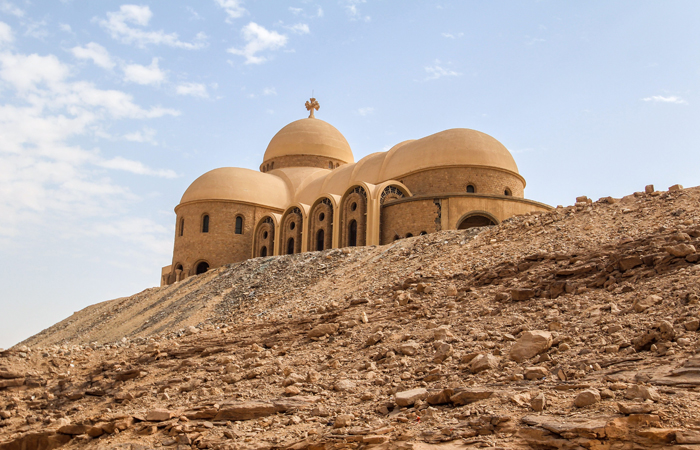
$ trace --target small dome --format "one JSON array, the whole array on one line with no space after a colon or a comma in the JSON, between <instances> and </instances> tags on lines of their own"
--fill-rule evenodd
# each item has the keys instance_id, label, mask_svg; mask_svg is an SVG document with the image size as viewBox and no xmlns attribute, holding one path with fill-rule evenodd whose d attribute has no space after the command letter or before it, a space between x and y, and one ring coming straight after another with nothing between
<instances>
[{"instance_id":1,"label":"small dome","mask_svg":"<svg viewBox=\"0 0 700 450\"><path fill-rule=\"evenodd\" d=\"M198 201L209 201L216 200L233 201L281 209L285 209L291 200L287 185L282 179L276 176L242 168L225 167L212 170L197 178L188 188L183 195L180 204Z\"/></svg>"},{"instance_id":2,"label":"small dome","mask_svg":"<svg viewBox=\"0 0 700 450\"><path fill-rule=\"evenodd\" d=\"M454 166L474 166L494 168L514 173L519 175L517 166L510 152L499 141L487 134L471 129L458 128L446 130L414 141L407 141L397 145L389 151L384 161L381 179L396 179L411 173L430 168Z\"/></svg>"},{"instance_id":3,"label":"small dome","mask_svg":"<svg viewBox=\"0 0 700 450\"><path fill-rule=\"evenodd\" d=\"M342 134L334 127L325 121L315 118L305 118L291 123L282 128L271 140L265 152L263 164L275 158L287 156L317 156L325 158L332 158L347 163L354 163L354 158L350 146Z\"/></svg>"}]
</instances>

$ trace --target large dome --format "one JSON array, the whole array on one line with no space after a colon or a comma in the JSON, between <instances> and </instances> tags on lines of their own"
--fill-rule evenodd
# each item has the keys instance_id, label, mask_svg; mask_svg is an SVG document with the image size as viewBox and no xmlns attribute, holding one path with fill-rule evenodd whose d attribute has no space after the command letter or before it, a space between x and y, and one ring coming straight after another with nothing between
<instances>
[{"instance_id":1,"label":"large dome","mask_svg":"<svg viewBox=\"0 0 700 450\"><path fill-rule=\"evenodd\" d=\"M390 150L383 162L381 178L385 180L397 178L416 172L430 168L457 166L471 166L493 168L507 171L519 175L518 169L514 159L511 154L504 145L490 135L471 129L458 128L443 131L417 140L404 142L395 146Z\"/></svg>"},{"instance_id":2,"label":"large dome","mask_svg":"<svg viewBox=\"0 0 700 450\"><path fill-rule=\"evenodd\" d=\"M286 156L315 156L337 160L347 163L354 163L354 158L350 146L342 134L334 127L325 121L315 118L305 118L291 123L282 128L271 140L265 153L263 164L273 159Z\"/></svg>"},{"instance_id":3,"label":"large dome","mask_svg":"<svg viewBox=\"0 0 700 450\"><path fill-rule=\"evenodd\" d=\"M197 178L188 188L183 195L180 204L198 201L232 201L281 209L285 209L291 200L287 185L282 179L276 176L242 168L225 167L212 170Z\"/></svg>"}]
</instances>

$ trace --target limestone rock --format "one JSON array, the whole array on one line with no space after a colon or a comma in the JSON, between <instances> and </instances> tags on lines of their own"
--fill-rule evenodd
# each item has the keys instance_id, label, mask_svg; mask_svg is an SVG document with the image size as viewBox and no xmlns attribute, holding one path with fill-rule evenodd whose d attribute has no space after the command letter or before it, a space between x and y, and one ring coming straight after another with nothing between
<instances>
[{"instance_id":1,"label":"limestone rock","mask_svg":"<svg viewBox=\"0 0 700 450\"><path fill-rule=\"evenodd\" d=\"M446 343L442 343L438 348L433 358L433 362L437 363L441 363L447 358L451 356L454 352L452 345Z\"/></svg>"},{"instance_id":2,"label":"limestone rock","mask_svg":"<svg viewBox=\"0 0 700 450\"><path fill-rule=\"evenodd\" d=\"M642 400L648 400L658 401L660 398L660 396L655 388L641 385L634 385L627 388L624 394L624 398L631 400L639 399Z\"/></svg>"},{"instance_id":3,"label":"limestone rock","mask_svg":"<svg viewBox=\"0 0 700 450\"><path fill-rule=\"evenodd\" d=\"M639 313L643 312L647 309L656 305L663 301L662 297L655 295L650 295L643 298L638 298L634 300L633 307L634 310Z\"/></svg>"},{"instance_id":4,"label":"limestone rock","mask_svg":"<svg viewBox=\"0 0 700 450\"><path fill-rule=\"evenodd\" d=\"M399 348L399 350L403 355L410 356L414 356L420 348L420 344L417 343L412 341L407 341L409 342L402 343Z\"/></svg>"},{"instance_id":5,"label":"limestone rock","mask_svg":"<svg viewBox=\"0 0 700 450\"><path fill-rule=\"evenodd\" d=\"M537 367L527 367L524 373L524 377L529 380L539 380L544 378L549 375L549 370L544 367L539 366Z\"/></svg>"},{"instance_id":6,"label":"limestone rock","mask_svg":"<svg viewBox=\"0 0 700 450\"><path fill-rule=\"evenodd\" d=\"M455 393L450 399L451 402L457 406L465 405L480 400L489 398L493 395L494 391L486 389L472 388L474 389L465 389Z\"/></svg>"},{"instance_id":7,"label":"limestone rock","mask_svg":"<svg viewBox=\"0 0 700 450\"><path fill-rule=\"evenodd\" d=\"M510 358L517 362L521 362L525 360L533 357L549 349L552 345L552 335L550 332L541 330L535 330L533 331L525 331L522 335L515 343L510 350Z\"/></svg>"},{"instance_id":8,"label":"limestone rock","mask_svg":"<svg viewBox=\"0 0 700 450\"><path fill-rule=\"evenodd\" d=\"M352 391L356 388L356 384L350 380L346 379L339 379L334 385L334 390L338 391L339 392L345 392Z\"/></svg>"},{"instance_id":9,"label":"limestone rock","mask_svg":"<svg viewBox=\"0 0 700 450\"><path fill-rule=\"evenodd\" d=\"M240 421L260 418L275 414L280 411L280 408L269 402L253 401L247 401L245 402L233 403L222 406L213 421L224 421L228 420L233 421Z\"/></svg>"},{"instance_id":10,"label":"limestone rock","mask_svg":"<svg viewBox=\"0 0 700 450\"><path fill-rule=\"evenodd\" d=\"M171 411L163 409L156 409L148 412L146 418L147 421L159 422L168 420L173 417Z\"/></svg>"},{"instance_id":11,"label":"limestone rock","mask_svg":"<svg viewBox=\"0 0 700 450\"><path fill-rule=\"evenodd\" d=\"M325 324L320 324L315 327L308 332L308 337L312 338L316 338L324 336L329 335L335 334L339 328L339 324L335 323L323 323Z\"/></svg>"},{"instance_id":12,"label":"limestone rock","mask_svg":"<svg viewBox=\"0 0 700 450\"><path fill-rule=\"evenodd\" d=\"M355 416L351 414L342 414L337 416L334 422L333 427L334 428L344 428L350 426L355 418Z\"/></svg>"},{"instance_id":13,"label":"limestone rock","mask_svg":"<svg viewBox=\"0 0 700 450\"><path fill-rule=\"evenodd\" d=\"M540 393L532 399L530 405L533 410L538 412L543 411L546 407L546 398L544 394L545 393Z\"/></svg>"},{"instance_id":14,"label":"limestone rock","mask_svg":"<svg viewBox=\"0 0 700 450\"><path fill-rule=\"evenodd\" d=\"M693 245L681 243L674 246L670 246L663 248L666 252L675 257L685 257L692 254L696 253L696 249Z\"/></svg>"},{"instance_id":15,"label":"limestone rock","mask_svg":"<svg viewBox=\"0 0 700 450\"><path fill-rule=\"evenodd\" d=\"M422 400L428 397L428 391L424 388L418 388L410 390L395 393L395 400L397 405L404 407L413 405L417 400Z\"/></svg>"},{"instance_id":16,"label":"limestone rock","mask_svg":"<svg viewBox=\"0 0 700 450\"><path fill-rule=\"evenodd\" d=\"M520 289L512 289L510 292L512 300L517 301L525 301L535 296L535 291L532 289L522 288Z\"/></svg>"},{"instance_id":17,"label":"limestone rock","mask_svg":"<svg viewBox=\"0 0 700 450\"><path fill-rule=\"evenodd\" d=\"M596 389L586 389L577 395L574 401L574 405L580 408L594 404L600 402L601 398L599 391Z\"/></svg>"},{"instance_id":18,"label":"limestone rock","mask_svg":"<svg viewBox=\"0 0 700 450\"><path fill-rule=\"evenodd\" d=\"M496 357L490 353L483 355L479 355L472 359L469 365L469 370L474 374L482 372L488 370L495 369L498 367L500 359Z\"/></svg>"}]
</instances>

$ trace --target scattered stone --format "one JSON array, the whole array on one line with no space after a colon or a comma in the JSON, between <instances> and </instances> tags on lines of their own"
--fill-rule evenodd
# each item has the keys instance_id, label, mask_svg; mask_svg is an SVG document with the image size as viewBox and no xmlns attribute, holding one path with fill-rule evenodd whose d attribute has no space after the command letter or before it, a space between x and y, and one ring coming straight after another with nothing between
<instances>
[{"instance_id":1,"label":"scattered stone","mask_svg":"<svg viewBox=\"0 0 700 450\"><path fill-rule=\"evenodd\" d=\"M498 368L500 359L489 353L485 354L486 355L480 354L473 358L469 364L469 370L474 374L479 373L484 371Z\"/></svg>"},{"instance_id":2,"label":"scattered stone","mask_svg":"<svg viewBox=\"0 0 700 450\"><path fill-rule=\"evenodd\" d=\"M549 349L552 345L552 335L550 332L541 330L535 330L533 331L525 331L522 335L514 344L510 351L510 358L517 362L521 362L525 360L533 357Z\"/></svg>"},{"instance_id":3,"label":"scattered stone","mask_svg":"<svg viewBox=\"0 0 700 450\"><path fill-rule=\"evenodd\" d=\"M530 405L533 410L538 412L543 411L546 407L546 398L543 392L534 397L531 402Z\"/></svg>"},{"instance_id":4,"label":"scattered stone","mask_svg":"<svg viewBox=\"0 0 700 450\"><path fill-rule=\"evenodd\" d=\"M339 324L335 323L325 323L316 326L308 332L308 337L312 338L316 338L324 336L329 335L335 334L339 328Z\"/></svg>"},{"instance_id":5,"label":"scattered stone","mask_svg":"<svg viewBox=\"0 0 700 450\"><path fill-rule=\"evenodd\" d=\"M428 391L424 388L418 388L410 390L395 393L395 398L396 404L403 407L412 405L418 400L422 400L428 397Z\"/></svg>"},{"instance_id":6,"label":"scattered stone","mask_svg":"<svg viewBox=\"0 0 700 450\"><path fill-rule=\"evenodd\" d=\"M586 389L577 395L574 401L574 405L580 408L584 407L600 402L601 398L599 391L596 389Z\"/></svg>"},{"instance_id":7,"label":"scattered stone","mask_svg":"<svg viewBox=\"0 0 700 450\"><path fill-rule=\"evenodd\" d=\"M549 375L549 370L544 367L527 367L524 373L524 377L529 380L539 380L545 378Z\"/></svg>"},{"instance_id":8,"label":"scattered stone","mask_svg":"<svg viewBox=\"0 0 700 450\"><path fill-rule=\"evenodd\" d=\"M633 400L637 399L644 400L650 400L657 401L661 398L659 394L655 388L641 385L634 385L627 388L624 394L624 397L629 400Z\"/></svg>"}]
</instances>

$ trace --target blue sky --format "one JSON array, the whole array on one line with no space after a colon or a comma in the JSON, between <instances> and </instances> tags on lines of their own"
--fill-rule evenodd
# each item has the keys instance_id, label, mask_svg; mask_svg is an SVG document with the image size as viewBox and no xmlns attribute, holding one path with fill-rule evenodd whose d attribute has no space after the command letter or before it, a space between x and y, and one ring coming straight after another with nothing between
<instances>
[{"instance_id":1,"label":"blue sky","mask_svg":"<svg viewBox=\"0 0 700 450\"><path fill-rule=\"evenodd\" d=\"M316 116L333 124L347 137L357 159L398 143L455 127L473 128L494 136L511 150L527 183L526 197L556 206L572 204L576 196L624 196L652 183L662 190L678 182L686 186L700 185L700 109L700 26L700 1L437 1L277 1L221 0L140 2L0 0L0 309L0 347L8 347L88 305L137 292L158 284L161 267L170 264L175 218L173 210L187 186L199 175L216 167L235 166L257 169L270 138L288 122L307 116L303 105L313 92L322 106Z\"/></svg>"}]
</instances>

